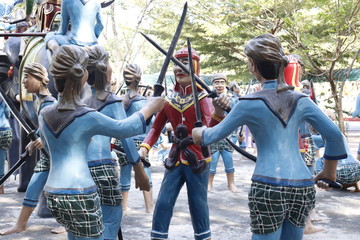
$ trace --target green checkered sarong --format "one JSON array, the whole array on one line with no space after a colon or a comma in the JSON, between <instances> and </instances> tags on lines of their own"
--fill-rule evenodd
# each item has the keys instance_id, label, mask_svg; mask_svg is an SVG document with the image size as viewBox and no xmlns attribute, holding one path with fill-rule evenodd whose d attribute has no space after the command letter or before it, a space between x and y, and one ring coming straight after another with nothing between
<instances>
[{"instance_id":1,"label":"green checkered sarong","mask_svg":"<svg viewBox=\"0 0 360 240\"><path fill-rule=\"evenodd\" d=\"M49 158L47 158L41 151L40 153L40 159L37 163L34 169L34 172L36 172L49 171L50 169L50 162Z\"/></svg>"},{"instance_id":2,"label":"green checkered sarong","mask_svg":"<svg viewBox=\"0 0 360 240\"><path fill-rule=\"evenodd\" d=\"M129 164L129 162L127 158L125 153L119 154L121 153L116 153L117 157L118 157L119 165L122 166ZM120 139L119 141L117 138L114 144L117 149L123 149ZM136 148L139 149L140 146L142 142L142 140L135 139L133 140ZM146 161L148 161L149 163L149 158L147 153L146 157Z\"/></svg>"},{"instance_id":3,"label":"green checkered sarong","mask_svg":"<svg viewBox=\"0 0 360 240\"><path fill-rule=\"evenodd\" d=\"M57 195L46 193L47 205L52 214L55 219L69 231L78 237L96 238L100 237L103 233L104 229L102 222L102 213L100 205L100 200L98 195L96 192L91 194L75 195Z\"/></svg>"},{"instance_id":4,"label":"green checkered sarong","mask_svg":"<svg viewBox=\"0 0 360 240\"><path fill-rule=\"evenodd\" d=\"M13 136L12 131L11 129L5 129L0 131L0 149L4 150L8 150L11 147L12 143Z\"/></svg>"},{"instance_id":5,"label":"green checkered sarong","mask_svg":"<svg viewBox=\"0 0 360 240\"><path fill-rule=\"evenodd\" d=\"M211 154L212 154L218 151L223 150L230 151L228 152L233 152L234 149L231 146L225 139L223 139L219 141L210 145Z\"/></svg>"},{"instance_id":6,"label":"green checkered sarong","mask_svg":"<svg viewBox=\"0 0 360 240\"><path fill-rule=\"evenodd\" d=\"M287 219L296 227L304 228L306 220L309 214L310 210L314 208L315 204L315 186L303 187L276 186L257 182L253 182L248 196L251 222L251 229L254 234L266 234L274 232L278 229L285 219Z\"/></svg>"},{"instance_id":7,"label":"green checkered sarong","mask_svg":"<svg viewBox=\"0 0 360 240\"><path fill-rule=\"evenodd\" d=\"M313 166L315 163L316 149L316 145L312 137L307 137L303 139L304 143L307 147L306 151L304 155L305 159L305 162L307 166Z\"/></svg>"},{"instance_id":8,"label":"green checkered sarong","mask_svg":"<svg viewBox=\"0 0 360 240\"><path fill-rule=\"evenodd\" d=\"M358 182L360 179L360 163L355 163L353 164L338 166L336 172L336 177L338 182L344 184L352 184Z\"/></svg>"},{"instance_id":9,"label":"green checkered sarong","mask_svg":"<svg viewBox=\"0 0 360 240\"><path fill-rule=\"evenodd\" d=\"M115 170L114 165L102 164L103 165L93 166L89 167L92 177L95 182L97 187L97 191L99 195L102 205L117 206L121 205L122 198L119 183L119 179L118 175Z\"/></svg>"}]
</instances>

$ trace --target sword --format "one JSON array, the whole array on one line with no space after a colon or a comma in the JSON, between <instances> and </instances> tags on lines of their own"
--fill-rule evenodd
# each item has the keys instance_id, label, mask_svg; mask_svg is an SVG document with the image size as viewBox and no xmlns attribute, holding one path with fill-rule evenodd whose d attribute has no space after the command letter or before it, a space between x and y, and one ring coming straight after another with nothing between
<instances>
[{"instance_id":1,"label":"sword","mask_svg":"<svg viewBox=\"0 0 360 240\"><path fill-rule=\"evenodd\" d=\"M191 45L190 40L191 39L187 38L188 52L188 61L189 65L190 75L191 82L193 95L194 99L194 103L196 118L196 122L194 123L194 127L202 127L203 125L203 123L201 119L201 111L199 102L197 89L196 82L194 78L193 60L192 58ZM206 157L210 156L209 155L209 152L208 147L205 147L201 146L203 156Z\"/></svg>"},{"instance_id":2,"label":"sword","mask_svg":"<svg viewBox=\"0 0 360 240\"><path fill-rule=\"evenodd\" d=\"M19 159L14 165L0 180L0 186L2 186L5 181L18 169L24 164L29 153L27 152L29 151L25 151L25 152L21 154Z\"/></svg>"},{"instance_id":3,"label":"sword","mask_svg":"<svg viewBox=\"0 0 360 240\"><path fill-rule=\"evenodd\" d=\"M2 87L0 85L0 94L3 99L5 103L9 108L12 114L28 135L29 138L33 141L34 141L39 138L38 137L35 130L32 130L30 126L27 123L21 116L19 112L16 107L12 103L10 98L6 95L6 93ZM12 171L12 173L18 169L26 160L26 158L25 158L28 154L27 150L21 155L21 157L15 165L11 168L9 172ZM41 152L48 158L49 158L49 154L44 150L46 149L42 149ZM7 178L6 179L5 176L0 180L3 182L12 174L10 173L11 174L6 174ZM14 167L17 166L17 168Z\"/></svg>"},{"instance_id":4,"label":"sword","mask_svg":"<svg viewBox=\"0 0 360 240\"><path fill-rule=\"evenodd\" d=\"M170 45L169 50L167 53L161 70L157 81L154 85L154 91L153 96L161 96L164 90L164 88L162 85L163 81L164 81L167 70L169 63L174 51L178 40L185 20L187 9L187 1L184 6L182 14L178 25L174 36ZM146 120L146 125L149 125L151 121L153 115Z\"/></svg>"},{"instance_id":5,"label":"sword","mask_svg":"<svg viewBox=\"0 0 360 240\"><path fill-rule=\"evenodd\" d=\"M208 92L208 97L213 98L219 97L219 96L216 91L212 91L198 76L194 75L194 77L197 83L204 89ZM167 52L153 40L148 36L144 33L140 32L150 43L162 53L167 56ZM179 60L172 56L170 59L172 61L177 65L184 71L189 74L190 74L190 72L188 68L182 63ZM228 109L223 109L227 112L230 112L231 110L230 106Z\"/></svg>"},{"instance_id":6,"label":"sword","mask_svg":"<svg viewBox=\"0 0 360 240\"><path fill-rule=\"evenodd\" d=\"M109 1L105 1L101 3L101 8L105 8L111 5L115 0L107 0Z\"/></svg>"},{"instance_id":7,"label":"sword","mask_svg":"<svg viewBox=\"0 0 360 240\"><path fill-rule=\"evenodd\" d=\"M257 157L242 149L231 141L229 138L225 138L226 141L238 152L247 158L255 162L257 161Z\"/></svg>"},{"instance_id":8,"label":"sword","mask_svg":"<svg viewBox=\"0 0 360 240\"><path fill-rule=\"evenodd\" d=\"M195 79L196 74L195 76L193 69L192 57L191 46L189 38L187 43L188 47L189 61L190 73L190 77L192 85L192 88L194 96L194 103L196 115L196 120L195 127L202 127L203 125L202 121L201 120L201 115L198 97L197 94L196 84ZM229 138L225 138L228 143L237 151L244 156L255 162L257 158L253 155L249 153L242 149L232 142ZM202 147L202 152L205 157L209 156L208 148L206 147Z\"/></svg>"},{"instance_id":9,"label":"sword","mask_svg":"<svg viewBox=\"0 0 360 240\"><path fill-rule=\"evenodd\" d=\"M1 86L0 88L0 94L2 97L4 101L9 108L14 117L26 132L27 133L29 138L33 141L35 141L38 137L36 134L35 130L32 130L30 126L28 124L21 116L19 112L16 107L15 107L11 101L11 100L6 94L3 88Z\"/></svg>"},{"instance_id":10,"label":"sword","mask_svg":"<svg viewBox=\"0 0 360 240\"><path fill-rule=\"evenodd\" d=\"M187 9L187 1L183 7L183 11L178 25L176 30L175 35L174 35L168 51L165 59L157 81L154 85L154 92L153 96L161 96L162 92L164 91L164 87L162 85L163 81L164 81L168 66L169 66L170 61L173 54L183 26L185 20Z\"/></svg>"},{"instance_id":11,"label":"sword","mask_svg":"<svg viewBox=\"0 0 360 240\"><path fill-rule=\"evenodd\" d=\"M46 35L46 33L42 33L28 32L24 32L22 33L0 33L0 37L19 37L30 36L34 36L45 37Z\"/></svg>"},{"instance_id":12,"label":"sword","mask_svg":"<svg viewBox=\"0 0 360 240\"><path fill-rule=\"evenodd\" d=\"M9 23L10 24L16 24L21 22L26 21L26 18L22 18L22 19L15 20Z\"/></svg>"},{"instance_id":13,"label":"sword","mask_svg":"<svg viewBox=\"0 0 360 240\"><path fill-rule=\"evenodd\" d=\"M142 96L144 96L145 97L147 92L150 85L147 85L144 91Z\"/></svg>"},{"instance_id":14,"label":"sword","mask_svg":"<svg viewBox=\"0 0 360 240\"><path fill-rule=\"evenodd\" d=\"M122 84L116 92L115 95L118 95L121 90L123 87L125 83L125 79L122 83Z\"/></svg>"}]
</instances>

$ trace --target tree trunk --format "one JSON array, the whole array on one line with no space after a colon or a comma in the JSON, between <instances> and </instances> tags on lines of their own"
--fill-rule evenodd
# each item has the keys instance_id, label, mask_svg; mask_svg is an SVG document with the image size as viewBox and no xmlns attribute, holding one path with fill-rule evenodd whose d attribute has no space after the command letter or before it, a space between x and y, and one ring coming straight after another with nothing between
<instances>
[{"instance_id":1,"label":"tree trunk","mask_svg":"<svg viewBox=\"0 0 360 240\"><path fill-rule=\"evenodd\" d=\"M339 95L337 91L337 87L336 84L333 79L332 76L328 76L328 80L330 84L331 88L332 95L335 102L335 106L334 108L336 117L338 121L338 126L340 130L344 135L345 133L344 120L342 106L342 99Z\"/></svg>"}]
</instances>

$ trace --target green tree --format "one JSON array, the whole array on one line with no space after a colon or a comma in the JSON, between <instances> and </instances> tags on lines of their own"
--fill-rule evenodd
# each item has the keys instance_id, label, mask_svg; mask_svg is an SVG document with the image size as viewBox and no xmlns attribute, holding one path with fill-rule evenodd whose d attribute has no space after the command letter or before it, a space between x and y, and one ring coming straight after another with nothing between
<instances>
[{"instance_id":1,"label":"green tree","mask_svg":"<svg viewBox=\"0 0 360 240\"><path fill-rule=\"evenodd\" d=\"M330 85L331 90L334 101L334 109L337 117L340 129L344 134L344 120L342 102L342 97L344 84L350 73L353 67L359 67L360 33L359 23L360 17L359 13L360 9L360 0L333 0L331 1L303 1L308 8L295 11L292 17L285 20L284 28L285 32L283 38L289 42L288 47L291 52L296 52L303 56L307 62L309 75L323 76ZM336 70L347 69L346 74L335 74Z\"/></svg>"},{"instance_id":2,"label":"green tree","mask_svg":"<svg viewBox=\"0 0 360 240\"><path fill-rule=\"evenodd\" d=\"M276 35L282 39L284 47L288 53L301 55L305 61L309 75L324 76L330 85L335 105L334 109L338 118L340 129L344 132L342 105L342 92L344 82L353 67L359 67L359 18L360 0L354 0L259 0L238 1L234 0L223 1L217 0L211 1L199 0L189 5L187 23L184 28L182 36L192 38L192 45L201 53L202 59L201 63L203 72L223 71L232 74L232 78L240 82L247 82L251 78L247 69L246 58L243 53L244 46L248 40L260 34L268 32ZM169 7L169 1L164 1L164 5L154 11L161 17L156 17L152 33L158 37L169 42L176 25L173 8L179 8L179 1L170 1L174 4ZM342 75L334 75L335 70L348 69L347 73Z\"/></svg>"}]
</instances>

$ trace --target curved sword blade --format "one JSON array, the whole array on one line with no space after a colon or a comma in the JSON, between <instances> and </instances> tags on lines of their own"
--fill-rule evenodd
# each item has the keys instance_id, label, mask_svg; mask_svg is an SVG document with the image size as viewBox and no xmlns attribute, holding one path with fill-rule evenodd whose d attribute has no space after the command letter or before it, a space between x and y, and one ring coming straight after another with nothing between
<instances>
[{"instance_id":1,"label":"curved sword blade","mask_svg":"<svg viewBox=\"0 0 360 240\"><path fill-rule=\"evenodd\" d=\"M154 96L160 96L164 90L164 88L162 85L163 81L164 81L167 70L176 46L182 30L183 24L184 24L187 10L187 2L186 2L183 8L182 14L178 25L176 30L175 35L174 35L165 59L157 81L154 87Z\"/></svg>"}]
</instances>

